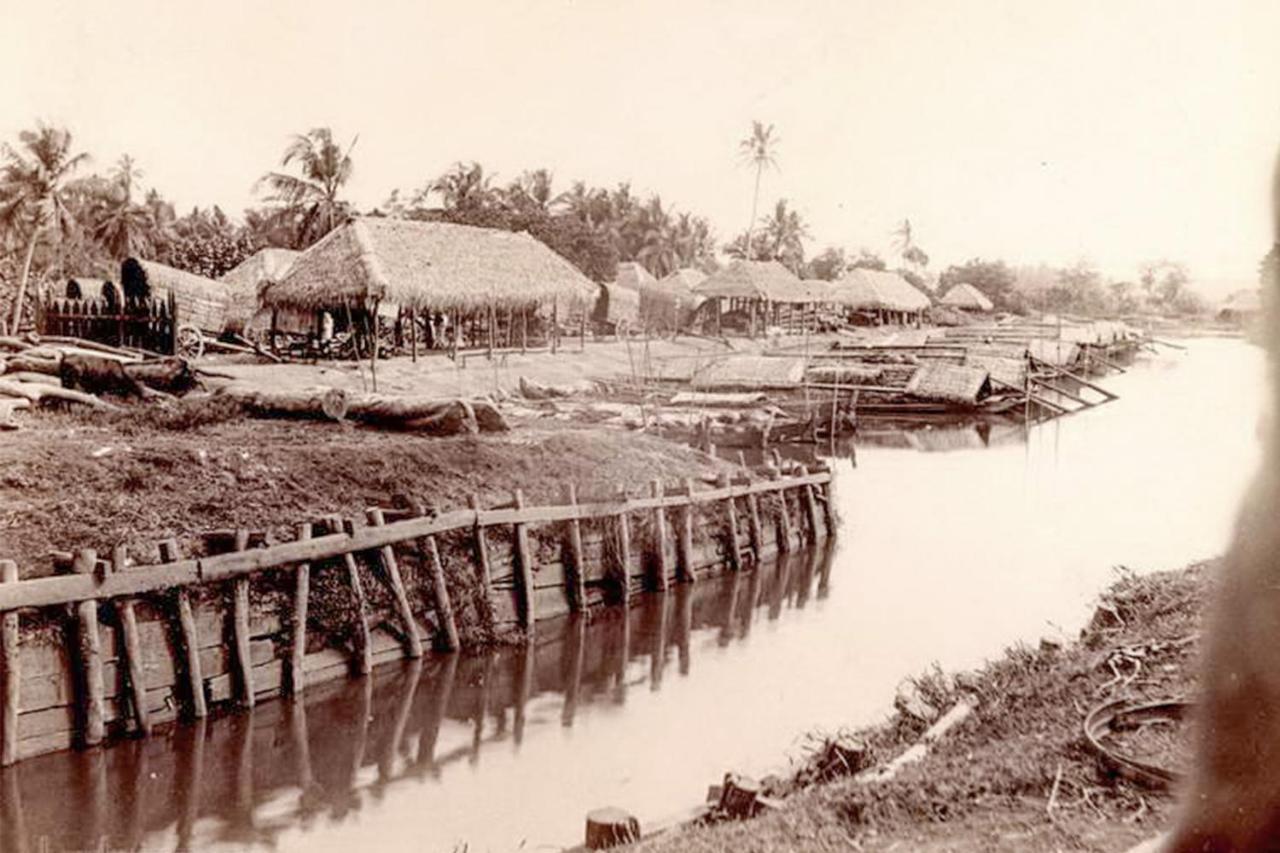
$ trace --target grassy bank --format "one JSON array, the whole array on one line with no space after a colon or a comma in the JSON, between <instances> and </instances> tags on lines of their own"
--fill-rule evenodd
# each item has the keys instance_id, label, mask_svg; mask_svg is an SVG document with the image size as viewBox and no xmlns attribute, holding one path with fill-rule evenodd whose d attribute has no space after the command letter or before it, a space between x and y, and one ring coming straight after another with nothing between
<instances>
[{"instance_id":1,"label":"grassy bank","mask_svg":"<svg viewBox=\"0 0 1280 853\"><path fill-rule=\"evenodd\" d=\"M821 782L815 757L790 779L770 781L767 792L784 796L779 806L750 821L703 826L660 835L638 846L647 853L674 851L1032 851L1122 851L1156 833L1170 818L1173 794L1131 782L1106 770L1084 742L1081 723L1089 710L1109 699L1153 700L1190 696L1194 689L1200 613L1212 564L1197 564L1181 570L1142 576L1124 575L1104 594L1095 617L1078 642L1065 647L1014 648L980 671L951 677L935 673L918 680L919 696L939 710L964 697L976 702L975 713L938 742L923 760L906 766L891 780L865 784L845 775ZM929 722L901 712L885 724L843 735L863 741L872 766L896 757L917 741ZM1176 768L1185 762L1186 731L1180 727L1152 727L1127 735L1127 744L1149 761Z\"/></svg>"}]
</instances>

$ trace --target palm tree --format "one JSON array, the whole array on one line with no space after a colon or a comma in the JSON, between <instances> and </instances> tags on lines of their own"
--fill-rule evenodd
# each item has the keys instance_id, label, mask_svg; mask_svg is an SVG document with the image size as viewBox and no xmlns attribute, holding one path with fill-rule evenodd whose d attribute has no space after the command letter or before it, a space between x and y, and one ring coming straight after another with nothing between
<instances>
[{"instance_id":1,"label":"palm tree","mask_svg":"<svg viewBox=\"0 0 1280 853\"><path fill-rule=\"evenodd\" d=\"M796 211L788 209L787 199L781 199L776 203L773 215L763 221L764 230L771 257L781 262L799 276L803 270L805 249L802 242L810 236L807 225Z\"/></svg>"},{"instance_id":2,"label":"palm tree","mask_svg":"<svg viewBox=\"0 0 1280 853\"><path fill-rule=\"evenodd\" d=\"M536 170L525 172L507 188L507 195L510 200L520 206L528 205L540 211L547 211L552 203L552 173L544 167Z\"/></svg>"},{"instance_id":3,"label":"palm tree","mask_svg":"<svg viewBox=\"0 0 1280 853\"><path fill-rule=\"evenodd\" d=\"M50 227L63 236L76 225L63 196L69 177L90 158L86 153L71 153L72 138L69 131L40 123L35 131L24 131L19 134L20 148L16 149L8 145L3 146L4 167L0 172L0 230L27 231L27 246L13 309L12 328L16 331L20 322L35 249L41 234Z\"/></svg>"},{"instance_id":4,"label":"palm tree","mask_svg":"<svg viewBox=\"0 0 1280 853\"><path fill-rule=\"evenodd\" d=\"M496 199L492 183L493 177L485 174L482 166L477 162L466 164L459 162L450 170L429 183L415 198L415 203L424 206L429 195L435 193L441 196L444 210L448 212L471 212L486 209Z\"/></svg>"},{"instance_id":5,"label":"palm tree","mask_svg":"<svg viewBox=\"0 0 1280 853\"><path fill-rule=\"evenodd\" d=\"M348 214L351 206L337 196L351 177L353 167L351 152L358 139L357 135L344 152L336 143L331 128L322 127L294 137L286 149L281 162L282 169L297 161L301 176L278 172L268 172L255 185L255 190L265 184L272 191L267 201L277 204L299 220L294 242L296 248L304 248L312 242L335 228Z\"/></svg>"},{"instance_id":6,"label":"palm tree","mask_svg":"<svg viewBox=\"0 0 1280 853\"><path fill-rule=\"evenodd\" d=\"M150 206L134 203L133 192L143 174L132 157L126 154L121 157L111 175L111 181L102 193L97 207L93 235L116 260L140 253L148 253L154 249L155 220Z\"/></svg>"},{"instance_id":7,"label":"palm tree","mask_svg":"<svg viewBox=\"0 0 1280 853\"><path fill-rule=\"evenodd\" d=\"M752 233L757 217L759 188L763 171L766 167L776 167L776 151L779 140L775 133L773 124L766 127L759 120L753 120L751 134L739 142L740 154L746 163L755 167L756 172L751 216L744 245L748 248L752 246Z\"/></svg>"}]
</instances>

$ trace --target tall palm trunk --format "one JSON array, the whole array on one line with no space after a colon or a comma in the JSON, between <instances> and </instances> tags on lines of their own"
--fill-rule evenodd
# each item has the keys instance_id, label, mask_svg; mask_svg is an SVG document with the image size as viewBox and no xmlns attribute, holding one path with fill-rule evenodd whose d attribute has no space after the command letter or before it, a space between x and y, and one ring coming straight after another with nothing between
<instances>
[{"instance_id":1,"label":"tall palm trunk","mask_svg":"<svg viewBox=\"0 0 1280 853\"><path fill-rule=\"evenodd\" d=\"M37 224L33 229L26 251L21 275L14 305L11 329L14 334L18 332L21 320L24 300L35 249L39 235L40 229Z\"/></svg>"},{"instance_id":2,"label":"tall palm trunk","mask_svg":"<svg viewBox=\"0 0 1280 853\"><path fill-rule=\"evenodd\" d=\"M746 242L744 254L745 259L749 261L753 260L751 247L754 225L757 219L758 196L763 166L763 163L757 163L757 175L754 186L752 211L746 238Z\"/></svg>"}]
</instances>

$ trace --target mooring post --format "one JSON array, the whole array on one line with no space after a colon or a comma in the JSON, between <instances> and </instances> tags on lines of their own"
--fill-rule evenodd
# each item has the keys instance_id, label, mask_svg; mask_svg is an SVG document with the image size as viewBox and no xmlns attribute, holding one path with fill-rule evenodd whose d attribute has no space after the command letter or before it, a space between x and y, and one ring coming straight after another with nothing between
<instances>
[{"instance_id":1,"label":"mooring post","mask_svg":"<svg viewBox=\"0 0 1280 853\"><path fill-rule=\"evenodd\" d=\"M0 700L3 704L3 717L0 721L0 766L9 766L17 760L17 735L21 673L19 659L19 616L17 611L6 611L0 619L0 664L3 668L3 690ZM11 560L0 560L0 583L16 583L19 579L17 563Z\"/></svg>"},{"instance_id":2,"label":"mooring post","mask_svg":"<svg viewBox=\"0 0 1280 853\"><path fill-rule=\"evenodd\" d=\"M518 588L517 593L520 605L520 619L527 641L533 641L536 620L532 558L526 523L517 522L513 524L518 577ZM516 510L522 510L525 505L522 489L515 489L513 496L513 503Z\"/></svg>"},{"instance_id":3,"label":"mooring post","mask_svg":"<svg viewBox=\"0 0 1280 853\"><path fill-rule=\"evenodd\" d=\"M372 654L367 615L366 599L355 556L350 552L345 552L342 557L355 605L353 617L355 624L354 638L357 670L361 675L368 675L372 670ZM345 532L350 537L354 532L354 521L334 515L327 518L328 532L333 533Z\"/></svg>"},{"instance_id":4,"label":"mooring post","mask_svg":"<svg viewBox=\"0 0 1280 853\"><path fill-rule=\"evenodd\" d=\"M741 549L739 537L737 511L733 496L729 494L724 500L728 523L728 534L729 560L731 569L735 571L741 570ZM732 489L732 483L727 473L722 472L718 478L718 486L723 489Z\"/></svg>"},{"instance_id":5,"label":"mooring post","mask_svg":"<svg viewBox=\"0 0 1280 853\"><path fill-rule=\"evenodd\" d=\"M254 708L255 692L253 681L250 635L250 580L248 575L241 575L232 581L233 601L232 613L233 617L234 663L240 706L246 708ZM233 550L238 552L248 549L249 535L247 530L239 529L235 531Z\"/></svg>"},{"instance_id":6,"label":"mooring post","mask_svg":"<svg viewBox=\"0 0 1280 853\"><path fill-rule=\"evenodd\" d=\"M834 477L829 477L822 490L822 498L823 516L827 535L830 536L835 529L835 512L833 502L833 494L832 489L834 482ZM827 472L830 473L830 467Z\"/></svg>"},{"instance_id":7,"label":"mooring post","mask_svg":"<svg viewBox=\"0 0 1280 853\"><path fill-rule=\"evenodd\" d=\"M308 561L296 564L295 573L293 619L288 676L290 694L295 698L301 696L305 687L305 663L308 610L309 602L310 567ZM305 541L311 539L313 534L313 525L308 522L301 522L297 528L297 541Z\"/></svg>"},{"instance_id":8,"label":"mooring post","mask_svg":"<svg viewBox=\"0 0 1280 853\"><path fill-rule=\"evenodd\" d=\"M386 544L377 552L385 582L391 592L393 603L402 627L406 656L410 658L419 658L422 654L422 645L418 626L414 617L403 582L393 547ZM373 527L383 526L385 522L384 512L379 507L366 509L366 520Z\"/></svg>"},{"instance_id":9,"label":"mooring post","mask_svg":"<svg viewBox=\"0 0 1280 853\"><path fill-rule=\"evenodd\" d=\"M425 557L432 582L434 602L442 633L439 643L444 650L452 652L460 650L460 642L456 619L436 538L433 534L425 537ZM430 509L421 501L414 501L413 510L420 517L425 517Z\"/></svg>"},{"instance_id":10,"label":"mooring post","mask_svg":"<svg viewBox=\"0 0 1280 853\"><path fill-rule=\"evenodd\" d=\"M134 602L132 598L121 598L115 602L127 671L130 702L139 731L143 736L151 734L151 726L146 697L145 670L142 655L142 648L137 623ZM123 545L118 545L112 551L111 570L114 575L125 571L127 566L127 548Z\"/></svg>"},{"instance_id":11,"label":"mooring post","mask_svg":"<svg viewBox=\"0 0 1280 853\"><path fill-rule=\"evenodd\" d=\"M749 543L755 564L758 568L761 559L762 545L762 540L759 513L758 496L754 491L749 491L745 498L747 504ZM752 485L749 470L746 476L748 488Z\"/></svg>"},{"instance_id":12,"label":"mooring post","mask_svg":"<svg viewBox=\"0 0 1280 853\"><path fill-rule=\"evenodd\" d=\"M178 587L175 592L179 631L185 658L185 671L189 696L189 712L194 719L201 719L207 716L207 709L204 691L204 683L197 630L188 592L186 587ZM171 538L159 543L160 563L175 563L179 557L178 542Z\"/></svg>"},{"instance_id":13,"label":"mooring post","mask_svg":"<svg viewBox=\"0 0 1280 853\"><path fill-rule=\"evenodd\" d=\"M586 598L585 581L586 571L580 521L577 514L577 503L576 488L573 482L566 482L564 489L565 503L572 508L573 514L568 523L568 532L571 562L571 574L566 575L566 583L569 589L570 606L573 611L580 612L586 610Z\"/></svg>"},{"instance_id":14,"label":"mooring post","mask_svg":"<svg viewBox=\"0 0 1280 853\"><path fill-rule=\"evenodd\" d=\"M628 607L631 597L630 569L631 559L630 534L630 524L628 514L628 501L624 488L619 490L620 511L617 516L617 526L619 542L620 577L622 604Z\"/></svg>"},{"instance_id":15,"label":"mooring post","mask_svg":"<svg viewBox=\"0 0 1280 853\"><path fill-rule=\"evenodd\" d=\"M476 512L476 521L473 532L475 553L478 575L491 624L493 620L493 587L491 569L484 528L479 521L479 515L481 508L481 503L477 495L473 494L468 497L469 507Z\"/></svg>"},{"instance_id":16,"label":"mooring post","mask_svg":"<svg viewBox=\"0 0 1280 853\"><path fill-rule=\"evenodd\" d=\"M664 507L660 505L654 508L654 553L653 562L655 574L655 588L659 591L666 591L669 585L667 555L667 530ZM651 482L651 496L660 500L665 496L665 491L660 479L655 478Z\"/></svg>"},{"instance_id":17,"label":"mooring post","mask_svg":"<svg viewBox=\"0 0 1280 853\"><path fill-rule=\"evenodd\" d=\"M804 483L801 487L801 491L809 526L810 537L812 541L816 541L823 535L817 509L813 483ZM808 467L802 465L799 469L800 477L809 477Z\"/></svg>"},{"instance_id":18,"label":"mooring post","mask_svg":"<svg viewBox=\"0 0 1280 853\"><path fill-rule=\"evenodd\" d=\"M684 491L687 501L682 508L680 516L680 529L677 544L678 552L679 570L684 581L693 583L696 579L693 563L692 545L693 541L694 491L692 478L685 478L684 483Z\"/></svg>"},{"instance_id":19,"label":"mooring post","mask_svg":"<svg viewBox=\"0 0 1280 853\"><path fill-rule=\"evenodd\" d=\"M779 486L775 492L777 498L779 509L775 522L779 553L785 554L790 552L792 547L792 529L791 518L786 499L786 490L779 481ZM768 475L770 479L780 481L781 475L776 466L769 466Z\"/></svg>"},{"instance_id":20,"label":"mooring post","mask_svg":"<svg viewBox=\"0 0 1280 853\"><path fill-rule=\"evenodd\" d=\"M77 616L77 653L83 691L81 699L84 727L82 741L84 746L91 747L101 743L105 734L104 696L105 692L98 618L98 603L96 599L88 599L77 603L75 608ZM77 552L72 568L74 574L93 574L97 563L96 550L82 549Z\"/></svg>"}]
</instances>

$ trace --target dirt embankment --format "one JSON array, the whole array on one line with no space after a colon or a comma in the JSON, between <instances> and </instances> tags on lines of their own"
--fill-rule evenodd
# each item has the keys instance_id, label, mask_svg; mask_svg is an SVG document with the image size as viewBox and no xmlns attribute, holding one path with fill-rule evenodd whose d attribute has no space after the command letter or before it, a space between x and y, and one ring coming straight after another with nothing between
<instances>
[{"instance_id":1,"label":"dirt embankment","mask_svg":"<svg viewBox=\"0 0 1280 853\"><path fill-rule=\"evenodd\" d=\"M621 485L638 495L655 476L673 482L685 477L714 474L716 463L703 454L658 439L616 431L564 426L523 428L503 435L439 438L376 431L345 424L244 419L214 406L118 416L40 413L27 418L23 429L0 440L0 557L17 560L24 576L49 571L48 551L93 547L104 553L120 542L141 549L171 535L188 544L205 531L238 527L265 531L279 539L292 539L294 525L329 514L361 515L368 506L389 504L396 495L414 496L442 509L463 507L472 493L488 504L510 501L513 488L522 488L529 504L558 501L564 484L573 481L582 497L612 494Z\"/></svg>"},{"instance_id":2,"label":"dirt embankment","mask_svg":"<svg viewBox=\"0 0 1280 853\"><path fill-rule=\"evenodd\" d=\"M1104 595L1097 616L1078 642L1066 647L1015 648L979 672L953 678L935 674L918 680L919 695L936 708L946 708L961 695L978 697L977 711L938 743L924 760L907 766L890 781L868 784L845 777L813 784L814 764L802 766L794 779L774 781L771 793L789 794L779 807L755 819L663 834L637 847L647 853L699 851L923 851L1049 853L1053 851L1123 851L1157 833L1171 818L1174 794L1142 786L1105 770L1082 737L1082 721L1089 710L1109 699L1153 700L1190 697L1194 693L1200 616L1213 564L1197 564L1183 570L1122 579ZM1150 763L1178 769L1189 753L1186 726L1155 726L1124 733L1124 747ZM868 745L871 765L894 758L916 742L928 723L901 713L883 725L850 734Z\"/></svg>"}]
</instances>

